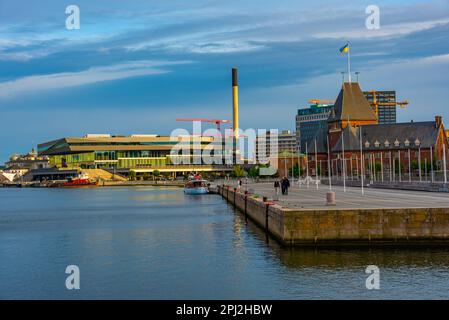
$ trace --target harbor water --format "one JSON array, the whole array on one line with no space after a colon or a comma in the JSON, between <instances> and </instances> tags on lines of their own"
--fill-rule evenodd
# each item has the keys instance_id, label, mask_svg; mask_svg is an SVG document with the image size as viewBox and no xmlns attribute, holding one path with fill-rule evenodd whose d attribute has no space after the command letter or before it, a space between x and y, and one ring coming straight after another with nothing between
<instances>
[{"instance_id":1,"label":"harbor water","mask_svg":"<svg viewBox=\"0 0 449 320\"><path fill-rule=\"evenodd\" d=\"M180 188L143 187L107 187L88 189L26 188L20 189L0 188L0 299L263 299L449 299L449 249L442 248L322 249L284 249L228 204L218 195L188 196ZM68 276L65 272L68 265L77 265L80 271L80 290L67 290L65 283ZM378 266L380 271L380 290L367 290L365 283L369 275L364 272L368 265Z\"/></svg>"}]
</instances>

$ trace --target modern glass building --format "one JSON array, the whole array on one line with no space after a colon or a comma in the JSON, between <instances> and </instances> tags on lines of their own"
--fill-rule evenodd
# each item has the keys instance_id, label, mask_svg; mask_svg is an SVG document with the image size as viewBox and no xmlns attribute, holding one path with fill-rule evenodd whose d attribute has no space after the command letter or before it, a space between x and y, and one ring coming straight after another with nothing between
<instances>
[{"instance_id":1,"label":"modern glass building","mask_svg":"<svg viewBox=\"0 0 449 320\"><path fill-rule=\"evenodd\" d=\"M80 138L63 138L38 145L38 155L43 156L48 156L51 166L62 168L111 169L130 169L137 172L151 172L155 170L169 172L230 170L230 168L223 165L209 165L203 162L202 151L213 142L213 137L179 137L173 140L170 136L148 135L116 136L108 135L87 135ZM184 145L188 152L182 150L171 156L171 150L176 147L180 148L180 145ZM224 157L225 153L221 151L219 156ZM179 162L184 159L183 163Z\"/></svg>"},{"instance_id":2,"label":"modern glass building","mask_svg":"<svg viewBox=\"0 0 449 320\"><path fill-rule=\"evenodd\" d=\"M396 91L376 91L375 93L376 97L376 101L381 104L383 103L388 105L378 105L378 124L393 124L397 123L396 108ZM372 104L374 101L374 93L370 91L366 92L363 92L368 102Z\"/></svg>"},{"instance_id":3,"label":"modern glass building","mask_svg":"<svg viewBox=\"0 0 449 320\"><path fill-rule=\"evenodd\" d=\"M306 142L310 144L313 140L316 135L320 130L327 129L327 121L332 110L334 106L325 104L313 104L307 108L299 109L296 118L296 129L298 145L299 151L305 150Z\"/></svg>"}]
</instances>

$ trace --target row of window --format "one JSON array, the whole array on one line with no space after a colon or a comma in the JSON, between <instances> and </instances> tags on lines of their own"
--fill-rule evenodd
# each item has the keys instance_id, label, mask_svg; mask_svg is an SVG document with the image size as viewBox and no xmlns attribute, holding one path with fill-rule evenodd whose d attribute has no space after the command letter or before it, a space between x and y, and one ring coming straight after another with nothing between
<instances>
[{"instance_id":1,"label":"row of window","mask_svg":"<svg viewBox=\"0 0 449 320\"><path fill-rule=\"evenodd\" d=\"M418 148L421 144L421 142L418 138L414 141L414 145ZM395 147L397 147L401 146L401 142L397 139L393 143ZM412 144L411 143L407 138L404 142L404 146L407 147L408 147ZM387 148L391 146L391 143L387 140L382 144ZM374 145L376 148L380 147L381 143L380 142L376 140L374 143ZM366 141L364 145L365 145L366 148L369 148L371 145L372 144L368 141Z\"/></svg>"}]
</instances>

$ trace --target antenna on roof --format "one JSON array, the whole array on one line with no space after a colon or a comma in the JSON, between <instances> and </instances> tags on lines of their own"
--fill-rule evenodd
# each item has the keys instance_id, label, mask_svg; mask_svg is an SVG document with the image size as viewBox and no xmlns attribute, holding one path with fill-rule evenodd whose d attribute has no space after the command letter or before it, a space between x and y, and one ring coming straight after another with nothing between
<instances>
[{"instance_id":1,"label":"antenna on roof","mask_svg":"<svg viewBox=\"0 0 449 320\"><path fill-rule=\"evenodd\" d=\"M345 80L345 76L346 72L342 71L343 72L340 72L342 76L342 82L344 85Z\"/></svg>"},{"instance_id":2,"label":"antenna on roof","mask_svg":"<svg viewBox=\"0 0 449 320\"><path fill-rule=\"evenodd\" d=\"M359 76L360 72L357 71L356 73L355 71L356 79L357 84L359 81Z\"/></svg>"}]
</instances>

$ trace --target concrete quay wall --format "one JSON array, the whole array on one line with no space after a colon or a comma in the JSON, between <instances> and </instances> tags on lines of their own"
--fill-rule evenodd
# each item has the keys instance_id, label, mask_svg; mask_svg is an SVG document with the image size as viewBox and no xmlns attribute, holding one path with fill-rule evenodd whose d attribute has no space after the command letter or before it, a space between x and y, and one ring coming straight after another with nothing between
<instances>
[{"instance_id":1,"label":"concrete quay wall","mask_svg":"<svg viewBox=\"0 0 449 320\"><path fill-rule=\"evenodd\" d=\"M364 186L368 188L379 188L383 189L404 190L416 191L437 192L444 192L449 193L449 184L441 183L419 182L415 181L411 182L406 181L400 182L389 182L373 181L372 183L369 181L365 181ZM361 182L359 181L346 180L346 187L361 187ZM333 180L332 183L334 185L342 186L344 181L340 180ZM328 185L328 180L324 179L323 178L322 183Z\"/></svg>"},{"instance_id":2,"label":"concrete quay wall","mask_svg":"<svg viewBox=\"0 0 449 320\"><path fill-rule=\"evenodd\" d=\"M284 245L289 246L333 246L352 245L356 246L393 245L449 245L449 208L429 208L339 209L329 207L329 209L290 209L266 202L261 198L235 191L233 187L219 186L217 192L249 218Z\"/></svg>"}]
</instances>

